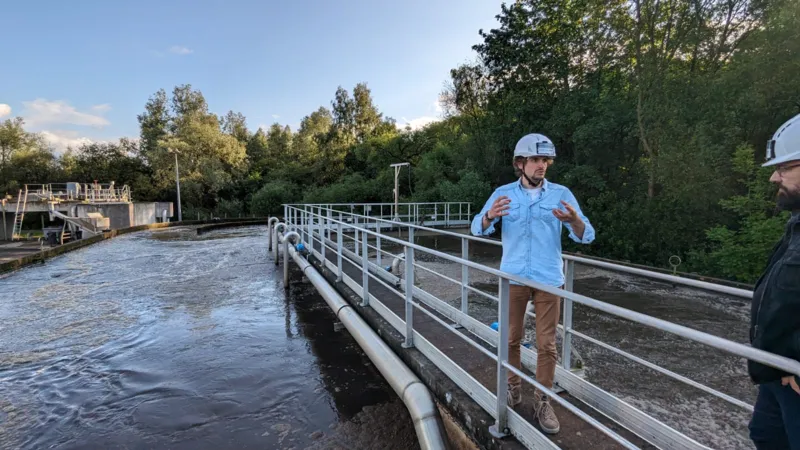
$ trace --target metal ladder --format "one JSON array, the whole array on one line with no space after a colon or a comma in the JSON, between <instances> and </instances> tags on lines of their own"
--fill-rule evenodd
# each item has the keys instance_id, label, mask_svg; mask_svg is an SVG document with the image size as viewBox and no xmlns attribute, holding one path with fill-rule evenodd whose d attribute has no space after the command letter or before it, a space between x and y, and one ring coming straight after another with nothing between
<instances>
[{"instance_id":1,"label":"metal ladder","mask_svg":"<svg viewBox=\"0 0 800 450\"><path fill-rule=\"evenodd\" d=\"M12 241L21 238L22 227L26 208L27 202L28 189L26 184L24 191L20 189L17 199L17 203L14 220L12 231Z\"/></svg>"}]
</instances>

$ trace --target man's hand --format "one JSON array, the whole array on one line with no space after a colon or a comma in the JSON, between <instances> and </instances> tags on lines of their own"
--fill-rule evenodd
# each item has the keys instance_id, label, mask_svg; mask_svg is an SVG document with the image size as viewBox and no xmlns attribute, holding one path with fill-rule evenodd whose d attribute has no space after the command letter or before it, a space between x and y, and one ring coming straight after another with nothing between
<instances>
[{"instance_id":1,"label":"man's hand","mask_svg":"<svg viewBox=\"0 0 800 450\"><path fill-rule=\"evenodd\" d=\"M508 204L512 201L506 196L499 196L494 202L489 210L486 215L490 221L495 219L495 218L504 216L508 214L507 210L509 209Z\"/></svg>"},{"instance_id":2,"label":"man's hand","mask_svg":"<svg viewBox=\"0 0 800 450\"><path fill-rule=\"evenodd\" d=\"M791 385L792 389L797 393L800 394L800 387L797 382L796 377L792 375L793 376L787 376L782 378L782 386Z\"/></svg>"},{"instance_id":3,"label":"man's hand","mask_svg":"<svg viewBox=\"0 0 800 450\"><path fill-rule=\"evenodd\" d=\"M554 216L563 222L573 225L581 221L578 215L576 210L567 202L562 200L561 202L568 211L564 212L559 209L554 209L553 212Z\"/></svg>"}]
</instances>

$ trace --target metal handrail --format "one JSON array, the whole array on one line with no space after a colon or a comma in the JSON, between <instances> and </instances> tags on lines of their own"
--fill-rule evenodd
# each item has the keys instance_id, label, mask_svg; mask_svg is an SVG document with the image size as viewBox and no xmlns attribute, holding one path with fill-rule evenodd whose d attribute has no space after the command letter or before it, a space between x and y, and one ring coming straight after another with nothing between
<instances>
[{"instance_id":1,"label":"metal handrail","mask_svg":"<svg viewBox=\"0 0 800 450\"><path fill-rule=\"evenodd\" d=\"M795 374L800 375L800 362L756 349L680 325L603 302L555 287L546 285L478 263L385 235L381 235L363 227L360 232L375 236L398 245L419 250L455 263L464 265L516 283L572 300L600 311L674 334L678 336L711 346L748 359ZM310 213L314 216L329 220L334 223L344 223L321 215Z\"/></svg>"},{"instance_id":2,"label":"metal handrail","mask_svg":"<svg viewBox=\"0 0 800 450\"><path fill-rule=\"evenodd\" d=\"M589 258L561 253L564 260L577 262L583 265L595 267L649 278L713 292L729 295L742 298L752 299L753 291L731 287L673 275L651 271L597 260ZM454 232L405 222L399 222L387 219L381 219L370 216L349 213L313 205L285 205L290 207L301 208L307 206L313 206L322 210L345 214L351 217L363 218L388 224L394 226L400 226L407 227L465 240L496 246L502 246L502 241L488 238Z\"/></svg>"},{"instance_id":3,"label":"metal handrail","mask_svg":"<svg viewBox=\"0 0 800 450\"><path fill-rule=\"evenodd\" d=\"M302 225L308 233L323 232L322 221L326 224L323 231L329 231L332 224L354 228L364 236L372 236L381 240L413 250L420 251L466 267L472 268L498 277L502 283L511 281L559 296L570 302L576 302L600 311L688 339L792 373L800 375L800 362L759 350L696 330L609 304L565 290L545 285L465 259L382 234L358 225L366 225L366 220L359 224L359 219L375 220L374 218L337 211L339 219L321 214L329 208L312 207L320 211L318 214L305 205L294 206L286 205L288 213L287 219L291 223L302 220L304 224L311 218L318 219L316 230L314 226ZM392 225L440 232L442 231L400 222L378 220ZM718 392L719 397L739 406L744 403ZM584 337L573 330L570 323L564 330L578 337ZM464 239L472 237L455 233L441 232ZM707 288L707 283L691 280L692 284ZM341 220L347 215L356 220L349 222ZM702 390L716 395L710 387ZM574 261L584 263L580 257L574 257ZM493 242L485 239L478 238L473 240L479 240ZM499 344L498 351L505 346ZM498 392L505 399L505 393ZM635 269L637 274L642 269ZM665 273L658 276L666 277ZM696 387L693 383L686 383Z\"/></svg>"}]
</instances>

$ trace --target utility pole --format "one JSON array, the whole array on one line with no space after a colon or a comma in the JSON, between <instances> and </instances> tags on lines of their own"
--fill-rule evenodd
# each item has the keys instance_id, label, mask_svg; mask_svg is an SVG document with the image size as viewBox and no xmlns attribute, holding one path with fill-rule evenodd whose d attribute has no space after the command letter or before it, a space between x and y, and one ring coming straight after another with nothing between
<instances>
[{"instance_id":1,"label":"utility pole","mask_svg":"<svg viewBox=\"0 0 800 450\"><path fill-rule=\"evenodd\" d=\"M182 221L182 213L181 209L180 190L179 172L178 161L178 152L174 150L170 149L169 151L173 152L175 156L175 164L176 182L177 198L177 202L178 222Z\"/></svg>"},{"instance_id":2,"label":"utility pole","mask_svg":"<svg viewBox=\"0 0 800 450\"><path fill-rule=\"evenodd\" d=\"M399 212L398 208L399 198L399 188L398 183L399 175L400 171L403 166L411 166L408 162L398 163L389 165L394 168L394 204L395 202L394 211L394 220L399 222Z\"/></svg>"}]
</instances>

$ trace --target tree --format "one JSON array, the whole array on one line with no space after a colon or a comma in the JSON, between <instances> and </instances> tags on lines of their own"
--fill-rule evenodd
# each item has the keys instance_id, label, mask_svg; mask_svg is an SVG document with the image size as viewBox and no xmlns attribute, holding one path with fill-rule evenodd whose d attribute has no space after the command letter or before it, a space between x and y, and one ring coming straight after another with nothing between
<instances>
[{"instance_id":1,"label":"tree","mask_svg":"<svg viewBox=\"0 0 800 450\"><path fill-rule=\"evenodd\" d=\"M4 120L0 125L0 174L4 178L13 153L28 145L29 134L23 129L24 120L20 117Z\"/></svg>"},{"instance_id":2,"label":"tree","mask_svg":"<svg viewBox=\"0 0 800 450\"><path fill-rule=\"evenodd\" d=\"M166 137L168 132L168 127L171 119L168 108L166 92L161 88L157 93L150 97L145 105L145 112L137 116L140 126L140 151L147 157L154 157L158 149L158 142Z\"/></svg>"},{"instance_id":3,"label":"tree","mask_svg":"<svg viewBox=\"0 0 800 450\"><path fill-rule=\"evenodd\" d=\"M240 113L234 113L233 111L229 111L224 117L220 119L222 126L222 131L236 138L240 143L245 144L248 142L250 135L246 125L246 119L244 115Z\"/></svg>"}]
</instances>

